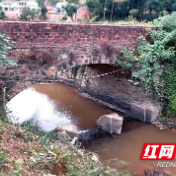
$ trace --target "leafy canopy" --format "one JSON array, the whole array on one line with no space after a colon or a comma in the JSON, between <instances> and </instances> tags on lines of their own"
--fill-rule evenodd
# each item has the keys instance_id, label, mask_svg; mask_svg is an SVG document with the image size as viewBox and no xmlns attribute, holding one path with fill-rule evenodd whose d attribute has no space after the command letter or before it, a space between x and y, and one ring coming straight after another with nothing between
<instances>
[{"instance_id":1,"label":"leafy canopy","mask_svg":"<svg viewBox=\"0 0 176 176\"><path fill-rule=\"evenodd\" d=\"M87 0L86 2L87 8L88 6L89 11L95 15L99 15L103 10L103 7L99 0Z\"/></svg>"},{"instance_id":2,"label":"leafy canopy","mask_svg":"<svg viewBox=\"0 0 176 176\"><path fill-rule=\"evenodd\" d=\"M76 12L77 14L78 6L79 8L78 4L79 6L79 0L67 0L68 3L65 7L66 12L69 17L73 20L73 17Z\"/></svg>"}]
</instances>

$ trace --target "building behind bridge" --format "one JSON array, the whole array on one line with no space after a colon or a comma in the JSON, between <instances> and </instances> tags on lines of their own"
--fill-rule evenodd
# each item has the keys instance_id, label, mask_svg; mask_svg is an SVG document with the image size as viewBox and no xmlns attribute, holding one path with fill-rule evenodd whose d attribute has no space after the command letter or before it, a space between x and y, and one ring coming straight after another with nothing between
<instances>
[{"instance_id":1,"label":"building behind bridge","mask_svg":"<svg viewBox=\"0 0 176 176\"><path fill-rule=\"evenodd\" d=\"M5 1L5 0L1 2L0 5L0 10L4 12L7 17L12 18L16 18L14 19L18 18L21 14L24 8L29 8L31 10L39 10L38 4L37 2L33 0L29 1L25 0L19 1Z\"/></svg>"}]
</instances>

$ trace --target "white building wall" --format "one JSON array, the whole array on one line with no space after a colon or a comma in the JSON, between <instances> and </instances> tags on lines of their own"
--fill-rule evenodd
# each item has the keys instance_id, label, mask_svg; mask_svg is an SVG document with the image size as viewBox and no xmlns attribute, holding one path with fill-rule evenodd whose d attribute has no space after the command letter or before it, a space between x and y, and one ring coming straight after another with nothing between
<instances>
[{"instance_id":1,"label":"white building wall","mask_svg":"<svg viewBox=\"0 0 176 176\"><path fill-rule=\"evenodd\" d=\"M22 12L23 8L27 7L27 3L31 2L29 1L5 1L1 3L2 9L5 13L9 13L7 12L14 13L12 12L20 14Z\"/></svg>"}]
</instances>

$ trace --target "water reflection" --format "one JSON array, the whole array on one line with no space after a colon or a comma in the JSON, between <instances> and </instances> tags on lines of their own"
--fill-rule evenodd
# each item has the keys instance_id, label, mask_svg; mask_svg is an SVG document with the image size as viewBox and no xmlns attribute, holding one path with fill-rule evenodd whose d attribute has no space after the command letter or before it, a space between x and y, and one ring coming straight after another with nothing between
<instances>
[{"instance_id":1,"label":"water reflection","mask_svg":"<svg viewBox=\"0 0 176 176\"><path fill-rule=\"evenodd\" d=\"M12 123L21 124L27 121L33 121L39 130L46 131L50 131L54 129L59 126L68 124L72 123L71 115L69 113L65 112L58 111L59 106L51 99L46 95L38 92L33 88L29 88L21 92L16 96L9 102L8 102L6 106L7 108L7 116L8 118Z\"/></svg>"}]
</instances>

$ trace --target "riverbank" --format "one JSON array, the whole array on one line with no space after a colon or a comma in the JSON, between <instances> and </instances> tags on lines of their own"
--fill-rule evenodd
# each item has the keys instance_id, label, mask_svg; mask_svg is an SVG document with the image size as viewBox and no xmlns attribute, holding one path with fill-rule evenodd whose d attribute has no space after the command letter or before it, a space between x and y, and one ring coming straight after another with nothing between
<instances>
[{"instance_id":1,"label":"riverbank","mask_svg":"<svg viewBox=\"0 0 176 176\"><path fill-rule=\"evenodd\" d=\"M0 123L0 138L1 136L0 145L0 175L3 176L25 175L46 176L50 174L57 176L74 175L80 176L85 175L95 176L102 175L104 176L109 175L115 176L116 175L131 175L126 172L118 172L117 170L111 169L107 166L103 166L97 159L96 155L91 152L87 152L81 149L78 149L73 146L64 139L59 136L58 133L54 132L46 133L38 132L33 128L33 124L29 123L27 126L27 124L22 127L10 124L1 120Z\"/></svg>"},{"instance_id":2,"label":"riverbank","mask_svg":"<svg viewBox=\"0 0 176 176\"><path fill-rule=\"evenodd\" d=\"M81 130L93 129L95 128L96 120L101 116L105 114L112 113L112 110L93 101L84 98L78 94L76 89L65 85L57 83L58 84L37 84L26 90L17 95L13 101L18 100L12 104L15 106L15 113L19 112L18 113L20 119L24 117L24 112L28 112L28 117L34 117L41 121L38 121L37 125L41 124L41 126L46 119L47 123L47 126L44 125L45 128L51 125L49 122L53 123L53 125L58 125L61 123L56 123L57 120L52 118L55 117L61 119L69 117ZM132 172L139 176L144 176L144 171L147 169L152 169L156 168L153 161L148 163L142 162L139 159L141 153L141 149L144 143L149 142L164 142L169 143L175 139L175 134L170 131L162 131L152 125L147 124L131 119L125 119L123 126L123 133L119 136L115 135L111 136L105 134L103 135L99 135L94 138L87 143L90 146L83 145L87 151L96 152L95 157L93 157L97 161L97 156L103 164L102 168L106 168L107 164L113 168L118 169L117 165L114 161L122 160L129 164L126 168ZM64 143L64 145L70 146L69 142L62 141L61 135L55 138L55 132L54 139L59 140L58 143ZM44 133L39 135L39 141L42 136L46 136ZM80 151L84 151L75 148L75 150ZM80 146L78 142L75 146ZM31 131L31 128L25 128ZM92 155L89 157L91 160ZM23 105L25 101L25 107ZM11 136L14 137L13 133ZM175 171L172 169L173 173ZM53 108L50 106L54 106ZM55 110L53 109L55 106ZM132 143L129 141L133 141Z\"/></svg>"}]
</instances>

